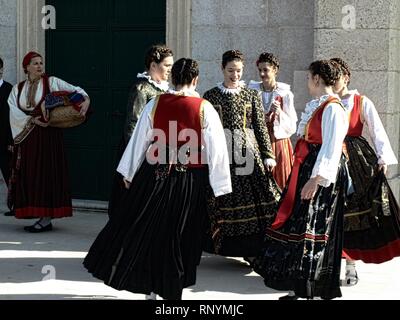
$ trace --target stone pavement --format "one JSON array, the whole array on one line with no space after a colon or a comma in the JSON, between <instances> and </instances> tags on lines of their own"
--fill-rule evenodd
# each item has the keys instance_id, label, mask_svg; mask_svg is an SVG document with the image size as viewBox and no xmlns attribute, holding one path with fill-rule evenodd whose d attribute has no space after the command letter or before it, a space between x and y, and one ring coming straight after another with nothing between
<instances>
[{"instance_id":1,"label":"stone pavement","mask_svg":"<svg viewBox=\"0 0 400 320\"><path fill-rule=\"evenodd\" d=\"M0 300L69 300L92 299L143 299L144 295L114 290L91 276L82 266L82 262L91 244L108 219L106 213L74 212L74 217L54 221L54 231L40 234L30 234L24 231L22 227L32 222L3 216L5 209L5 188L0 177ZM272 290L264 286L262 278L252 271L242 259L220 257L204 253L198 272L197 284L183 291L183 299L188 300L275 300L284 293ZM342 287L343 300L367 300L400 299L400 257L380 265L356 263L360 281L355 287Z\"/></svg>"}]
</instances>

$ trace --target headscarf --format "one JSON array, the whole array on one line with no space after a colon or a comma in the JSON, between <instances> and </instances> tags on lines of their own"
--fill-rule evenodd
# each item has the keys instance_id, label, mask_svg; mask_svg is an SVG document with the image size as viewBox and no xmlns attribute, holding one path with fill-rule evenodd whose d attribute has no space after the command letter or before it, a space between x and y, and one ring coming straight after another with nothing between
<instances>
[{"instance_id":1,"label":"headscarf","mask_svg":"<svg viewBox=\"0 0 400 320\"><path fill-rule=\"evenodd\" d=\"M25 73L27 73L27 67L30 63L33 58L39 57L43 58L42 57L39 53L32 51L28 53L27 53L23 59L22 64L23 68Z\"/></svg>"}]
</instances>

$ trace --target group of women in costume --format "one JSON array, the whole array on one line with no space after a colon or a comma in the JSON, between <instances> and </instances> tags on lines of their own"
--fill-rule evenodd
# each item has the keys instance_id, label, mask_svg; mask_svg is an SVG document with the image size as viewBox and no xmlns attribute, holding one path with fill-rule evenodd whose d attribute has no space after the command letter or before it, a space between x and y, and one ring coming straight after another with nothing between
<instances>
[{"instance_id":1,"label":"group of women in costume","mask_svg":"<svg viewBox=\"0 0 400 320\"><path fill-rule=\"evenodd\" d=\"M398 163L373 102L357 91L349 91L351 72L346 62L338 58L314 61L308 68L308 90L313 99L306 106L298 123L293 94L288 84L276 81L280 66L277 56L267 52L262 53L256 62L261 81L251 81L248 85L241 80L244 68L244 55L237 49L223 53L221 67L224 80L201 96L195 91L199 80L199 66L194 59L183 58L173 63L173 52L161 44L150 48L145 57L146 72L140 74L131 91L127 109L127 120L120 148L120 157L109 208L109 220L92 245L83 264L94 276L113 288L144 294L151 300L159 295L165 299L181 299L182 289L195 284L197 267L203 250L225 256L244 257L270 288L290 292L282 299L313 298L333 299L340 296L340 274L342 257L346 258L346 282L354 285L358 280L354 260L380 264L400 255L400 211L386 178L387 166ZM60 89L72 89L59 79L44 80L36 85L34 79L22 86L15 86L9 100L12 116L15 122L28 119L18 127L13 127L13 135L18 138L15 172L11 186L17 216L35 217L35 200L30 204L30 193L18 191L28 183L14 183L23 179L24 155L32 145L29 140L41 138L46 129L34 112L42 95L31 93L30 87L46 89L50 84ZM51 218L70 214L68 201L60 199L61 211L46 211ZM361 136L366 125L373 143L373 147ZM296 132L298 138L293 151L291 138ZM30 126L35 127L29 135L20 134ZM41 219L31 231L43 228ZM58 139L58 132L51 132L51 139ZM167 88L169 75L174 88ZM29 64L39 57L33 55Z\"/></svg>"}]
</instances>

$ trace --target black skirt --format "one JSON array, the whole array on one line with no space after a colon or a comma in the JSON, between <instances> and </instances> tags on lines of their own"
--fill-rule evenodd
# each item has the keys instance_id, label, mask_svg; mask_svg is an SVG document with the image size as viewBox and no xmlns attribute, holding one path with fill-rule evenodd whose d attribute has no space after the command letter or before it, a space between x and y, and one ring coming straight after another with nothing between
<instances>
[{"instance_id":1,"label":"black skirt","mask_svg":"<svg viewBox=\"0 0 400 320\"><path fill-rule=\"evenodd\" d=\"M205 240L203 249L207 252L224 256L239 257L255 257L263 246L264 237L266 228L274 221L276 214L280 196L280 190L271 173L262 171L256 162L254 170L250 175L238 175L236 171L240 166L233 163L230 167L233 192L215 199L211 189L208 190L208 201L207 199L209 218L208 227L205 233Z\"/></svg>"},{"instance_id":2,"label":"black skirt","mask_svg":"<svg viewBox=\"0 0 400 320\"><path fill-rule=\"evenodd\" d=\"M84 261L84 266L97 278L101 279L106 284L116 289L145 294L153 292L166 299L180 299L183 288L194 285L196 280L196 268L200 261L202 250L202 238L206 213L206 204L205 191L208 185L208 172L207 168L189 169L185 172L178 172L173 168L168 176L163 177L162 172L165 166L149 165L145 160L136 175L129 190L122 198L106 226L97 237Z\"/></svg>"},{"instance_id":3,"label":"black skirt","mask_svg":"<svg viewBox=\"0 0 400 320\"><path fill-rule=\"evenodd\" d=\"M292 215L280 229L274 230L268 228L264 249L254 262L254 270L264 277L264 281L267 286L277 290L294 290L297 295L304 298L311 298L318 296L326 299L330 299L341 296L340 285L340 273L343 232L343 210L347 185L347 171L344 155L341 159L336 183L326 187L319 187L313 201L302 201L300 196L302 189L310 178L316 160L320 149L320 145L309 145L310 151L300 169ZM282 196L282 202L285 197L287 190L285 189Z\"/></svg>"},{"instance_id":4,"label":"black skirt","mask_svg":"<svg viewBox=\"0 0 400 320\"><path fill-rule=\"evenodd\" d=\"M115 171L113 177L112 187L110 197L109 196L108 214L110 218L116 210L121 200L125 195L127 191L124 184L122 175L119 172ZM124 138L120 142L117 150L116 159L118 164L123 155L127 145Z\"/></svg>"},{"instance_id":5,"label":"black skirt","mask_svg":"<svg viewBox=\"0 0 400 320\"><path fill-rule=\"evenodd\" d=\"M400 210L392 191L384 174L378 171L378 159L375 152L363 137L347 137L345 141L347 148L349 159L349 173L351 178L354 191L349 197L345 210L344 229L345 233L344 238L344 255L355 260L361 260L367 263L382 263L400 255Z\"/></svg>"}]
</instances>

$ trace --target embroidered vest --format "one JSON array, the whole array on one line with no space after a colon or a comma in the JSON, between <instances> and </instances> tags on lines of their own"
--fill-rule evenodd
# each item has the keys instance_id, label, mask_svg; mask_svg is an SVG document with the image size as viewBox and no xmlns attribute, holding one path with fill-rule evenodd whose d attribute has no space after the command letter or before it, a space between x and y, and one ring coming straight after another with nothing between
<instances>
[{"instance_id":1,"label":"embroidered vest","mask_svg":"<svg viewBox=\"0 0 400 320\"><path fill-rule=\"evenodd\" d=\"M153 146L164 147L170 151L174 150L184 155L186 167L202 167L203 165L201 160L202 156L202 146L204 142L202 134L203 114L203 110L202 106L204 99L196 97L181 96L172 94L162 94L157 99L153 119L153 129L161 130L165 135L165 141L161 141L156 138Z\"/></svg>"},{"instance_id":2,"label":"embroidered vest","mask_svg":"<svg viewBox=\"0 0 400 320\"><path fill-rule=\"evenodd\" d=\"M42 113L40 107L46 96L50 92L49 77L45 74L44 74L41 79L43 86L43 93L40 101L39 102L32 111L27 111L21 108L20 103L20 98L24 85L26 82L26 80L19 83L18 86L17 104L18 108L26 114L32 116L42 115Z\"/></svg>"}]
</instances>

